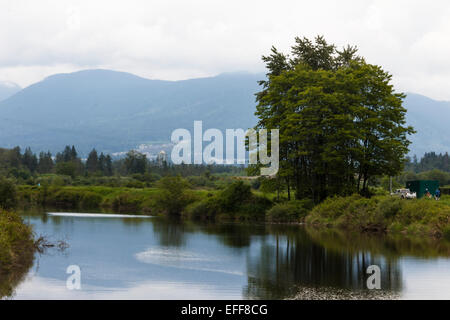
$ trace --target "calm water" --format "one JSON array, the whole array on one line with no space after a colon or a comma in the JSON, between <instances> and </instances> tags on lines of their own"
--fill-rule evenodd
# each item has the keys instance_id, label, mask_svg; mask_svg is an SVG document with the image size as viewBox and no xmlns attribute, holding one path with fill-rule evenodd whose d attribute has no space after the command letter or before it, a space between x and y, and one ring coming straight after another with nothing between
<instances>
[{"instance_id":1,"label":"calm water","mask_svg":"<svg viewBox=\"0 0 450 320\"><path fill-rule=\"evenodd\" d=\"M329 231L323 232L298 226L213 224L209 225L170 221L159 218L128 218L112 217L52 216L45 214L26 214L24 219L32 224L37 235L46 235L51 240L64 240L71 246L62 252L55 249L36 257L34 264L22 281L15 288L14 299L277 299L291 298L306 290L343 290L350 292L366 292L367 267L374 264L381 266L381 282L383 291L405 299L427 298L450 299L450 245L446 242L358 236ZM81 269L81 290L67 290L66 285L66 268L71 265L78 265Z\"/></svg>"}]
</instances>

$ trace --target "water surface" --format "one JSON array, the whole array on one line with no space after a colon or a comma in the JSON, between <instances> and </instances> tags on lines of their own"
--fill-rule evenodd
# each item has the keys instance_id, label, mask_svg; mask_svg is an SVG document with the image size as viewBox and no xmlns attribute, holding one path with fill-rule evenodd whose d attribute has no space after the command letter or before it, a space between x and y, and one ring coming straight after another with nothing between
<instances>
[{"instance_id":1,"label":"water surface","mask_svg":"<svg viewBox=\"0 0 450 320\"><path fill-rule=\"evenodd\" d=\"M33 225L36 235L46 235L51 241L64 240L71 246L64 251L52 250L36 258L33 266L21 283L16 286L12 299L264 299L317 298L309 293L316 292L327 297L328 292L347 292L358 297L365 295L406 299L450 299L450 246L447 242L424 239L409 240L402 238L394 238L353 235L332 231L320 231L299 226L275 225L199 224L190 222L170 221L160 218L151 218L71 215L66 213L57 215L41 214L24 214L25 221ZM370 291L366 289L367 269L371 265L378 265L381 269L382 291ZM81 270L81 290L69 290L65 283L69 276L66 271L69 265L78 265Z\"/></svg>"}]
</instances>

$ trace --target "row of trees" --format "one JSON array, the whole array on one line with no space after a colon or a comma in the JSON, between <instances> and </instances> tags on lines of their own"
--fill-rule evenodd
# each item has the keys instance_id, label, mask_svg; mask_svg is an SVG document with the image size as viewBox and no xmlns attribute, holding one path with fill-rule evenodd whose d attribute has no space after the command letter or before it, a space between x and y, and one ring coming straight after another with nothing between
<instances>
[{"instance_id":1,"label":"row of trees","mask_svg":"<svg viewBox=\"0 0 450 320\"><path fill-rule=\"evenodd\" d=\"M402 105L405 95L395 92L391 82L392 77L380 67L366 63L362 57L358 56L356 47L347 46L341 51L337 50L335 45L328 44L323 37L317 37L314 41L304 38L296 38L290 54L284 54L273 47L270 55L262 57L268 71L266 80L260 81L263 90L256 94L257 106L256 114L259 119L257 129L279 129L280 137L280 166L279 177L285 183L289 198L293 189L297 198L311 198L317 203L331 195L344 195L356 192L367 194L369 181L372 177L386 175L395 175L402 171L409 143L406 135L414 133L413 128L405 125L405 110Z\"/></svg>"},{"instance_id":2,"label":"row of trees","mask_svg":"<svg viewBox=\"0 0 450 320\"><path fill-rule=\"evenodd\" d=\"M213 173L222 173L238 175L243 173L243 168L235 166L205 165L175 165L165 162L161 163L156 161L149 160L146 155L133 150L128 152L124 158L113 159L109 154L99 153L94 148L85 160L79 157L75 147L66 146L64 150L58 153L53 157L52 152L41 152L38 157L30 148L26 148L23 155L19 147L12 149L0 149L0 176L12 176L25 179L31 175L53 173L70 176L73 178L77 176L110 176L114 175L125 176L143 176L139 180L155 180L149 175L154 174L160 176L171 175L192 176L206 176Z\"/></svg>"},{"instance_id":3,"label":"row of trees","mask_svg":"<svg viewBox=\"0 0 450 320\"><path fill-rule=\"evenodd\" d=\"M51 152L41 152L37 156L30 148L26 148L22 155L20 148L16 147L12 149L0 149L0 170L13 173L13 175L21 175L21 172L27 172L31 174L40 174L55 173L73 176L84 174L95 174L108 176L113 174L113 162L111 156L102 154L98 155L95 149L92 150L85 162L79 157L75 147L66 146L64 150L58 153L53 157Z\"/></svg>"},{"instance_id":4,"label":"row of trees","mask_svg":"<svg viewBox=\"0 0 450 320\"><path fill-rule=\"evenodd\" d=\"M438 154L434 152L429 152L424 155L419 161L415 155L412 159L407 157L407 162L405 166L405 170L417 173L437 169L446 172L450 172L450 161L448 153L442 154L443 153Z\"/></svg>"}]
</instances>

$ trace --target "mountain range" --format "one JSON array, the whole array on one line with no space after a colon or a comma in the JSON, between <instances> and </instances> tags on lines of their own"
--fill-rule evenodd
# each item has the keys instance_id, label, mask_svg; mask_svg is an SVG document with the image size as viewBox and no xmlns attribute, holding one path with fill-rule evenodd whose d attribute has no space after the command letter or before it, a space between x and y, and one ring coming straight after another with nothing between
<instances>
[{"instance_id":1,"label":"mountain range","mask_svg":"<svg viewBox=\"0 0 450 320\"><path fill-rule=\"evenodd\" d=\"M22 147L31 146L33 150L59 151L67 144L74 145L84 154L94 147L104 152L118 152L134 148L138 145L169 141L173 130L179 128L192 129L194 120L202 120L204 128L216 128L221 129L241 127L245 129L254 126L256 119L254 115L255 98L254 94L258 89L257 81L261 79L263 75L244 73L221 74L215 77L176 81L149 80L127 73L104 70L88 70L67 74L57 74L24 89L0 103L0 146L7 147L18 145Z\"/></svg>"},{"instance_id":2,"label":"mountain range","mask_svg":"<svg viewBox=\"0 0 450 320\"><path fill-rule=\"evenodd\" d=\"M56 74L21 90L15 86L0 85L0 147L29 146L35 151L48 150L55 152L62 150L65 145L76 145L81 154L85 155L94 147L100 151L111 153L119 153L139 146L164 144L170 141L171 132L178 128L185 128L192 131L194 120L202 120L204 129L249 128L255 125L255 93L260 90L257 81L264 79L264 74L238 73L223 74L213 77L176 81L149 80L132 74L107 70L86 70L68 74ZM437 101L409 92L404 104L408 111L406 121L418 131L412 138L411 153L420 156L429 151L444 152L450 150L450 128L446 123L450 116L450 102Z\"/></svg>"},{"instance_id":3,"label":"mountain range","mask_svg":"<svg viewBox=\"0 0 450 320\"><path fill-rule=\"evenodd\" d=\"M0 81L0 101L4 100L8 98L16 93L21 90L20 86L12 82Z\"/></svg>"}]
</instances>

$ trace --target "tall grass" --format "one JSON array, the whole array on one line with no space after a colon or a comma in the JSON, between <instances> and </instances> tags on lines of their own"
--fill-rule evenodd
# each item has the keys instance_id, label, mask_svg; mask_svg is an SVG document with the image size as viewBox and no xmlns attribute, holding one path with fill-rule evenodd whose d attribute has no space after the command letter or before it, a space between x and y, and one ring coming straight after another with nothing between
<instances>
[{"instance_id":1,"label":"tall grass","mask_svg":"<svg viewBox=\"0 0 450 320\"><path fill-rule=\"evenodd\" d=\"M380 196L369 199L364 198L358 195L348 197L337 197L328 199L314 208L306 218L306 222L313 225L318 225L335 226L340 228L364 231L377 231L408 234L415 235L429 235L437 237L442 237L446 235L450 224L450 206L445 201L441 202L427 199L413 200L404 200L388 197L384 197Z\"/></svg>"}]
</instances>

